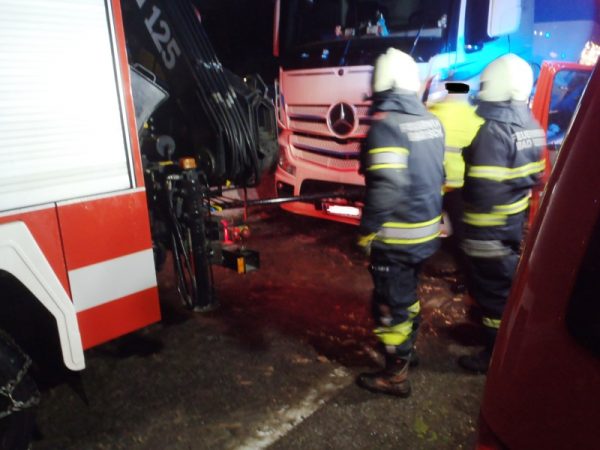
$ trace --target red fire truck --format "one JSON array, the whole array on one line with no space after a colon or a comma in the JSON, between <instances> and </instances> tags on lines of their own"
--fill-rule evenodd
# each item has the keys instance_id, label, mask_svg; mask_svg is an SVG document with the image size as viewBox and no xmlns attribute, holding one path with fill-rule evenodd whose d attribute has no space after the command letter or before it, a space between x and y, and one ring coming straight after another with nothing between
<instances>
[{"instance_id":1,"label":"red fire truck","mask_svg":"<svg viewBox=\"0 0 600 450\"><path fill-rule=\"evenodd\" d=\"M33 321L40 304L53 324L65 366L74 371L85 368L84 350L160 319L157 288L144 179L135 123L135 118L119 2L37 2L19 0L0 4L1 75L0 149L0 283L2 294L0 327L5 331L0 342L2 377L0 417L10 414L3 422L19 420L17 412L35 401L35 393L19 388L27 382L30 359L14 357L19 353L9 335L16 339L52 340L54 336L40 336L35 330L46 329Z\"/></svg>"},{"instance_id":2,"label":"red fire truck","mask_svg":"<svg viewBox=\"0 0 600 450\"><path fill-rule=\"evenodd\" d=\"M247 259L257 267L256 254L221 247L224 225L211 215L211 201L228 179L238 186L252 186L277 155L274 109L259 87L248 86L221 66L203 30L198 12L188 0L63 0L57 1L17 0L0 2L0 328L0 449L27 449L32 417L29 408L40 398L31 376L32 362L62 360L67 368L76 371L85 368L84 350L160 320L156 273L167 250L172 252L182 300L191 308L203 310L215 306L210 265L220 263L245 272Z\"/></svg>"}]
</instances>

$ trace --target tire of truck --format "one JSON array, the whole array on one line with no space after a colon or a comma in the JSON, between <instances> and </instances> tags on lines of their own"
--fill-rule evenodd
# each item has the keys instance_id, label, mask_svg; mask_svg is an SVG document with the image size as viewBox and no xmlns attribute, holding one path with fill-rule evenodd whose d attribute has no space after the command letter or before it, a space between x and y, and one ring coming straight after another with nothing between
<instances>
[{"instance_id":1,"label":"tire of truck","mask_svg":"<svg viewBox=\"0 0 600 450\"><path fill-rule=\"evenodd\" d=\"M29 374L31 360L5 332L0 329L0 450L26 450L30 447L35 425L35 407L39 402L40 395L36 384Z\"/></svg>"}]
</instances>

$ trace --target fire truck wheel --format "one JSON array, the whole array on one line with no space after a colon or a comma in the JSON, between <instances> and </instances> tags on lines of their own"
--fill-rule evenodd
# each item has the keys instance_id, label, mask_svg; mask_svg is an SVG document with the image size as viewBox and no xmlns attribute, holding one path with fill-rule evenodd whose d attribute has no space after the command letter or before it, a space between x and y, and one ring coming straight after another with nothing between
<instances>
[{"instance_id":1,"label":"fire truck wheel","mask_svg":"<svg viewBox=\"0 0 600 450\"><path fill-rule=\"evenodd\" d=\"M34 429L35 407L39 401L39 393L36 384L28 373L31 361L6 333L0 330L0 417L0 450L27 450L30 446Z\"/></svg>"},{"instance_id":2,"label":"fire truck wheel","mask_svg":"<svg viewBox=\"0 0 600 450\"><path fill-rule=\"evenodd\" d=\"M35 413L32 409L16 412L5 418L0 420L0 450L26 450L30 449L35 423Z\"/></svg>"}]
</instances>

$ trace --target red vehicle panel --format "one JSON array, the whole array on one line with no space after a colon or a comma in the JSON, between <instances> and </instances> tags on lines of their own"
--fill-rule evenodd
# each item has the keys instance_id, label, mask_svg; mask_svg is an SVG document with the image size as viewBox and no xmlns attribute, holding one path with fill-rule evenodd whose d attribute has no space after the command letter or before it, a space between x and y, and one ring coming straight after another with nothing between
<instances>
[{"instance_id":1,"label":"red vehicle panel","mask_svg":"<svg viewBox=\"0 0 600 450\"><path fill-rule=\"evenodd\" d=\"M598 221L600 213L600 159L598 151L600 132L597 121L600 114L600 72L595 71L587 88L575 120L565 140L542 201L540 212L529 235L498 337L487 380L481 412L483 423L479 448L495 448L526 449L549 448L555 449L596 448L600 439L600 348L598 336L600 309L597 301L600 273L597 261L600 256L600 225ZM489 431L503 444L489 445Z\"/></svg>"},{"instance_id":2,"label":"red vehicle panel","mask_svg":"<svg viewBox=\"0 0 600 450\"><path fill-rule=\"evenodd\" d=\"M531 203L529 225L532 226L534 218L538 210L541 197L544 187L548 181L552 168L552 164L556 157L561 139L554 139L551 131L557 127L551 123L551 118L557 114L557 106L560 102L558 96L563 97L573 92L573 86L564 85L562 79L557 79L557 74L561 73L569 75L576 74L581 76L579 81L584 81L592 71L592 67L571 62L545 61L542 66L536 85L535 95L532 104L532 113L546 132L549 138L548 146L544 150L543 156L546 163L541 185L533 189ZM574 113L575 103L563 110L564 117L570 117ZM560 130L561 137L566 130Z\"/></svg>"}]
</instances>

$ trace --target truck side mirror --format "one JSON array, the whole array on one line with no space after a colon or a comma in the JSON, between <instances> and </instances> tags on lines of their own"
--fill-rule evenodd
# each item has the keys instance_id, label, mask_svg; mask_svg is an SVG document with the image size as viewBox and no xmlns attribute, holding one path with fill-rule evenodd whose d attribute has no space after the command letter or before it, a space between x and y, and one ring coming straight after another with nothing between
<instances>
[{"instance_id":1,"label":"truck side mirror","mask_svg":"<svg viewBox=\"0 0 600 450\"><path fill-rule=\"evenodd\" d=\"M519 27L521 19L521 13L522 9L521 4L521 0L490 0L489 5L489 11L487 33L492 38L515 32Z\"/></svg>"}]
</instances>

